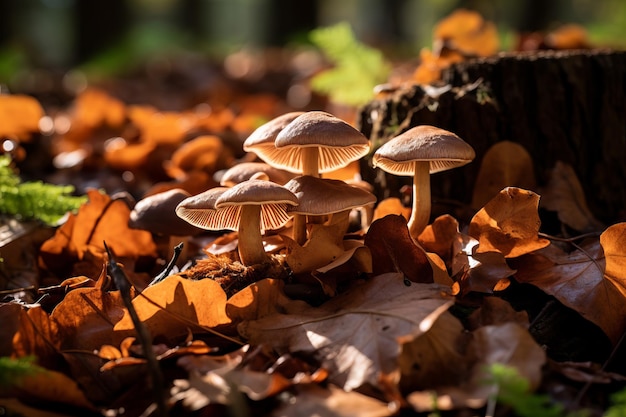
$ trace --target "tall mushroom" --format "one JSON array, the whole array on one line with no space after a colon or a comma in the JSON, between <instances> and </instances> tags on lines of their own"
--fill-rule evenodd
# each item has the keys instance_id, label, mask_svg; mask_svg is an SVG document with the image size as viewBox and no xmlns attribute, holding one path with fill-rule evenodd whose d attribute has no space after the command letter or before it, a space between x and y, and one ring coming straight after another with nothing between
<instances>
[{"instance_id":1,"label":"tall mushroom","mask_svg":"<svg viewBox=\"0 0 626 417\"><path fill-rule=\"evenodd\" d=\"M346 122L328 113L321 111L310 111L304 113L296 118L279 132L275 141L276 153L269 163L273 165L291 172L318 177L323 173L329 172L347 165L351 162L359 159L367 154L370 148L370 142L361 132Z\"/></svg>"},{"instance_id":2,"label":"tall mushroom","mask_svg":"<svg viewBox=\"0 0 626 417\"><path fill-rule=\"evenodd\" d=\"M290 218L286 211L287 206L298 205L297 197L283 186L265 180L248 180L230 188L222 187L217 187L182 201L176 208L176 213L182 218L192 224L208 230L238 230L238 252L242 265L249 266L271 262L270 258L265 252L263 244L262 235L265 230L278 229L287 223Z\"/></svg>"},{"instance_id":3,"label":"tall mushroom","mask_svg":"<svg viewBox=\"0 0 626 417\"><path fill-rule=\"evenodd\" d=\"M373 160L374 167L379 167L383 170L394 175L413 176L413 194L412 211L408 223L410 234L415 240L427 225L430 219L431 203L430 174L439 172L462 166L472 161L475 157L474 149L454 133L440 128L428 125L421 125L412 128L391 139L383 145L374 153Z\"/></svg>"}]
</instances>

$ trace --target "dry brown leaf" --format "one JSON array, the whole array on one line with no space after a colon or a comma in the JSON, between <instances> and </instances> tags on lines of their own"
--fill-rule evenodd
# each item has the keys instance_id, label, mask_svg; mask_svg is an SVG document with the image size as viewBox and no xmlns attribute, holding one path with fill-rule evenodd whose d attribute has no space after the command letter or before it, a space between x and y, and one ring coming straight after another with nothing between
<instances>
[{"instance_id":1,"label":"dry brown leaf","mask_svg":"<svg viewBox=\"0 0 626 417\"><path fill-rule=\"evenodd\" d=\"M44 242L40 249L40 261L45 267L61 276L71 275L72 265L78 261L88 261L100 272L105 261L104 241L108 245L121 263L134 261L141 257L157 258L157 248L149 231L128 228L130 209L124 200L114 200L107 195L95 189L87 191L88 202L80 207L76 215L71 214L66 222L58 229L53 237Z\"/></svg>"},{"instance_id":2,"label":"dry brown leaf","mask_svg":"<svg viewBox=\"0 0 626 417\"><path fill-rule=\"evenodd\" d=\"M515 264L518 270L515 276L516 280L534 285L556 298L562 303L580 313L583 317L599 326L607 335L612 342L616 343L626 329L626 271L626 223L619 223L610 227L601 235L600 240L581 245L582 249L567 253L553 245L517 260Z\"/></svg>"},{"instance_id":3,"label":"dry brown leaf","mask_svg":"<svg viewBox=\"0 0 626 417\"><path fill-rule=\"evenodd\" d=\"M287 255L284 260L295 274L305 273L314 271L331 263L344 254L344 250L342 241L344 233L342 226L334 224L327 225L319 224L315 224L311 226L309 239L302 246L292 239L284 235L281 235L287 248Z\"/></svg>"},{"instance_id":4,"label":"dry brown leaf","mask_svg":"<svg viewBox=\"0 0 626 417\"><path fill-rule=\"evenodd\" d=\"M468 318L468 329L474 330L486 325L497 325L509 322L514 322L525 328L529 328L529 319L527 311L518 311L514 310L510 303L499 297L487 297L482 300L480 307L472 312Z\"/></svg>"},{"instance_id":5,"label":"dry brown leaf","mask_svg":"<svg viewBox=\"0 0 626 417\"><path fill-rule=\"evenodd\" d=\"M545 351L539 346L525 328L515 323L509 322L498 325L484 326L474 331L468 348L471 353L468 356L470 371L465 383L437 387L435 391L437 397L433 399L433 390L412 392L406 398L410 405L418 412L426 412L436 410L447 410L465 408L479 408L485 405L489 397L497 392L497 387L493 385L484 383L488 378L487 369L488 365L501 364L515 368L520 375L529 381L531 390L536 389L541 381L542 369L546 361Z\"/></svg>"},{"instance_id":6,"label":"dry brown leaf","mask_svg":"<svg viewBox=\"0 0 626 417\"><path fill-rule=\"evenodd\" d=\"M142 141L151 142L162 145L178 145L182 143L186 135L191 129L195 127L196 119L194 115L175 112L163 111L158 111L151 106L136 105L129 106L127 111L130 121L139 129Z\"/></svg>"},{"instance_id":7,"label":"dry brown leaf","mask_svg":"<svg viewBox=\"0 0 626 417\"><path fill-rule=\"evenodd\" d=\"M299 387L290 401L282 404L270 412L269 417L279 417L300 415L304 416L349 417L385 417L394 415L393 408L389 404L369 396L352 391L347 392L331 384L324 388L318 385L311 384Z\"/></svg>"},{"instance_id":8,"label":"dry brown leaf","mask_svg":"<svg viewBox=\"0 0 626 417\"><path fill-rule=\"evenodd\" d=\"M425 251L413 241L409 233L406 220L401 215L389 215L372 223L363 241L370 250L373 261L373 274L377 275L390 272L401 272L412 282L428 283L433 281L433 269Z\"/></svg>"},{"instance_id":9,"label":"dry brown leaf","mask_svg":"<svg viewBox=\"0 0 626 417\"><path fill-rule=\"evenodd\" d=\"M107 291L100 288L80 288L69 292L51 313L51 317L58 325L63 335L62 349L80 349L93 351L104 345L115 345L113 335L113 327L124 315L124 307L119 291Z\"/></svg>"},{"instance_id":10,"label":"dry brown leaf","mask_svg":"<svg viewBox=\"0 0 626 417\"><path fill-rule=\"evenodd\" d=\"M405 207L402 203L400 199L395 197L389 197L391 198L386 198L378 202L375 207L373 216L372 221L380 219L390 214L396 215L400 215L408 221L410 217L411 211L411 207Z\"/></svg>"},{"instance_id":11,"label":"dry brown leaf","mask_svg":"<svg viewBox=\"0 0 626 417\"><path fill-rule=\"evenodd\" d=\"M391 374L397 370L397 361L400 350L400 337L407 341L421 336L453 302L445 293L445 287L434 284L413 284L406 286L403 274L390 273L377 276L361 284L355 284L349 289L317 308L303 308L298 304L293 312L286 308L283 313L266 316L258 320L241 322L238 327L240 334L252 344L268 344L279 352L307 352L317 358L329 372L329 380L347 390L356 389L364 384L379 385L379 374Z\"/></svg>"},{"instance_id":12,"label":"dry brown leaf","mask_svg":"<svg viewBox=\"0 0 626 417\"><path fill-rule=\"evenodd\" d=\"M470 236L459 234L454 245L454 257L452 261L451 274L457 281L458 291L461 296L465 295L470 292L492 293L495 290L502 290L507 287L509 283L508 278L512 276L516 271L510 268L502 253L498 252L491 252L477 253L478 241Z\"/></svg>"},{"instance_id":13,"label":"dry brown leaf","mask_svg":"<svg viewBox=\"0 0 626 417\"><path fill-rule=\"evenodd\" d=\"M152 336L160 336L172 340L186 336L189 329L196 331L212 329L230 324L230 320L225 313L226 294L220 285L212 279L194 280L186 279L173 275L156 284L148 287L133 299L133 304L138 316L144 323ZM114 326L116 340L134 334L134 325L126 309L124 315Z\"/></svg>"},{"instance_id":14,"label":"dry brown leaf","mask_svg":"<svg viewBox=\"0 0 626 417\"><path fill-rule=\"evenodd\" d=\"M36 356L40 365L53 368L57 366L58 357L57 357L62 338L60 330L55 321L38 305L27 306L11 303L2 305L3 313L9 313L13 317L6 317L11 320L2 322L2 328L6 327L12 329L4 335L7 337L6 341L12 344L12 350L7 356L17 357Z\"/></svg>"},{"instance_id":15,"label":"dry brown leaf","mask_svg":"<svg viewBox=\"0 0 626 417\"><path fill-rule=\"evenodd\" d=\"M86 397L84 393L75 381L64 374L34 365L31 365L32 372L26 374L15 380L8 387L0 384L0 398L5 397L16 397L27 403L45 402L52 406L52 404L69 406L95 413L97 409Z\"/></svg>"},{"instance_id":16,"label":"dry brown leaf","mask_svg":"<svg viewBox=\"0 0 626 417\"><path fill-rule=\"evenodd\" d=\"M521 144L507 140L498 142L491 146L483 156L474 186L471 207L477 210L485 205L503 189L510 186L531 190L536 189L536 183L532 158L528 152Z\"/></svg>"},{"instance_id":17,"label":"dry brown leaf","mask_svg":"<svg viewBox=\"0 0 626 417\"><path fill-rule=\"evenodd\" d=\"M496 28L493 22L485 21L481 15L475 11L461 8L456 10L436 24L433 33L433 37L436 41L440 41L450 48L465 55L474 56L489 56L498 52L499 46L499 36Z\"/></svg>"},{"instance_id":18,"label":"dry brown leaf","mask_svg":"<svg viewBox=\"0 0 626 417\"><path fill-rule=\"evenodd\" d=\"M605 227L594 216L588 208L586 200L582 186L572 166L558 160L550 173L548 184L540 190L541 196L540 207L556 212L560 221L570 227L580 232L589 232L603 229Z\"/></svg>"},{"instance_id":19,"label":"dry brown leaf","mask_svg":"<svg viewBox=\"0 0 626 417\"><path fill-rule=\"evenodd\" d=\"M500 252L506 258L514 258L540 249L550 244L549 240L537 237L540 226L540 221L537 210L540 197L534 192L514 187L507 187L502 190L480 210L475 214L470 223L468 234L479 241L475 254L490 252Z\"/></svg>"},{"instance_id":20,"label":"dry brown leaf","mask_svg":"<svg viewBox=\"0 0 626 417\"><path fill-rule=\"evenodd\" d=\"M431 224L427 225L423 232L418 236L418 241L427 252L436 253L447 265L451 264L454 248L454 244L457 240L459 233L459 223L454 217L448 214L444 214L436 218Z\"/></svg>"}]
</instances>

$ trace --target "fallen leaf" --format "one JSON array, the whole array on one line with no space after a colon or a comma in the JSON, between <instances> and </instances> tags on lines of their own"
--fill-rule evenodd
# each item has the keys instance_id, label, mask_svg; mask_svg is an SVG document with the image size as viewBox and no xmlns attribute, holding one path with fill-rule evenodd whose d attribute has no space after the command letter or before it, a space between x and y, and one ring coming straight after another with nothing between
<instances>
[{"instance_id":1,"label":"fallen leaf","mask_svg":"<svg viewBox=\"0 0 626 417\"><path fill-rule=\"evenodd\" d=\"M299 304L295 312L287 309L282 313L266 316L258 320L241 322L238 327L240 334L252 344L268 344L279 352L305 351L318 359L329 372L329 380L349 391L366 384L377 386L380 373L389 374L397 370L401 336L405 341L421 336L452 303L452 299L445 295L445 287L434 284L412 284L407 287L403 274L389 273L374 277L362 284L357 284L317 308L304 308ZM354 330L346 332L348 328Z\"/></svg>"},{"instance_id":2,"label":"fallen leaf","mask_svg":"<svg viewBox=\"0 0 626 417\"><path fill-rule=\"evenodd\" d=\"M501 191L481 209L477 212L470 222L468 234L479 242L475 253L500 252L506 258L513 258L529 253L547 246L550 244L549 240L537 237L541 223L538 214L539 195L531 191L513 187L506 187Z\"/></svg>"},{"instance_id":3,"label":"fallen leaf","mask_svg":"<svg viewBox=\"0 0 626 417\"><path fill-rule=\"evenodd\" d=\"M515 276L516 281L535 285L601 328L614 344L626 330L626 304L624 300L626 292L626 254L623 250L626 246L626 223L619 223L606 229L601 236L599 241L593 241L580 246L580 248L568 254L554 245L517 259L514 264L517 269Z\"/></svg>"},{"instance_id":4,"label":"fallen leaf","mask_svg":"<svg viewBox=\"0 0 626 417\"><path fill-rule=\"evenodd\" d=\"M536 183L532 158L526 149L521 144L505 140L496 143L489 148L482 157L480 168L474 184L471 207L477 210L481 208L499 193L503 188L511 186L531 190L536 189Z\"/></svg>"},{"instance_id":5,"label":"fallen leaf","mask_svg":"<svg viewBox=\"0 0 626 417\"><path fill-rule=\"evenodd\" d=\"M228 325L230 321L225 312L226 294L218 283L210 279L195 280L185 279L175 275L171 275L159 283L148 287L133 299L133 305L139 318L146 326L152 336L160 336L172 340L186 336L189 328L192 331L204 331ZM115 325L116 340L134 334L134 325L126 309L124 315Z\"/></svg>"},{"instance_id":6,"label":"fallen leaf","mask_svg":"<svg viewBox=\"0 0 626 417\"><path fill-rule=\"evenodd\" d=\"M0 137L15 137L20 140L24 141L28 141L31 135L39 130L39 121L44 115L44 111L40 103L33 97L27 95L11 94L0 94L0 119L3 123L0 127Z\"/></svg>"},{"instance_id":7,"label":"fallen leaf","mask_svg":"<svg viewBox=\"0 0 626 417\"><path fill-rule=\"evenodd\" d=\"M495 23L484 20L478 12L467 9L459 8L438 22L433 31L433 38L437 41L444 43L447 47L468 56L489 56L498 52L499 46L499 38Z\"/></svg>"},{"instance_id":8,"label":"fallen leaf","mask_svg":"<svg viewBox=\"0 0 626 417\"><path fill-rule=\"evenodd\" d=\"M410 217L411 211L411 207L405 207L402 203L400 199L395 197L390 197L382 200L377 203L374 209L372 220L373 221L383 218L390 214L396 215L400 215L408 221Z\"/></svg>"},{"instance_id":9,"label":"fallen leaf","mask_svg":"<svg viewBox=\"0 0 626 417\"><path fill-rule=\"evenodd\" d=\"M508 280L516 271L510 268L503 254L499 252L489 252L477 253L478 241L470 236L459 234L454 245L454 257L452 261L451 274L456 280L459 287L459 292L462 297L470 292L491 293L496 289L502 290L508 286Z\"/></svg>"},{"instance_id":10,"label":"fallen leaf","mask_svg":"<svg viewBox=\"0 0 626 417\"><path fill-rule=\"evenodd\" d=\"M417 412L427 412L437 410L448 410L465 408L469 407L475 409L484 407L488 399L497 392L497 387L492 384L485 383L488 379L488 366L494 364L502 364L515 368L520 375L528 380L531 390L535 390L541 381L542 369L546 362L546 353L535 341L525 328L515 323L510 322L497 325L483 326L473 332L468 348L468 359L471 366L466 380L460 384L440 386L432 390L415 391L406 396L408 402Z\"/></svg>"},{"instance_id":11,"label":"fallen leaf","mask_svg":"<svg viewBox=\"0 0 626 417\"><path fill-rule=\"evenodd\" d=\"M454 251L454 245L459 234L459 223L454 217L448 214L445 214L438 217L422 231L417 240L427 252L436 253L447 265L451 264Z\"/></svg>"},{"instance_id":12,"label":"fallen leaf","mask_svg":"<svg viewBox=\"0 0 626 417\"><path fill-rule=\"evenodd\" d=\"M70 275L72 264L78 261L89 261L99 272L105 260L104 240L122 263L136 260L142 257L157 258L157 248L150 232L129 228L128 224L131 211L126 202L121 199L114 199L96 189L92 189L87 192L88 202L81 206L76 215L70 214L68 219L56 232L54 236L43 243L40 248L40 263L48 269L62 276Z\"/></svg>"},{"instance_id":13,"label":"fallen leaf","mask_svg":"<svg viewBox=\"0 0 626 417\"><path fill-rule=\"evenodd\" d=\"M402 272L408 280L413 282L426 283L433 282L433 270L426 252L414 242L409 233L406 220L401 215L388 215L373 222L364 238L364 244L370 249L373 261L372 269L374 276L390 272Z\"/></svg>"},{"instance_id":14,"label":"fallen leaf","mask_svg":"<svg viewBox=\"0 0 626 417\"><path fill-rule=\"evenodd\" d=\"M344 250L342 242L343 238L343 234L341 226L337 225L312 224L309 239L301 246L294 240L284 235L281 235L288 251L284 261L289 265L294 274L298 274L310 272L330 264L344 254Z\"/></svg>"},{"instance_id":15,"label":"fallen leaf","mask_svg":"<svg viewBox=\"0 0 626 417\"><path fill-rule=\"evenodd\" d=\"M556 212L560 221L570 227L580 232L589 232L603 229L604 227L601 222L596 219L588 207L582 186L572 166L561 161L557 161L554 167L550 172L548 184L540 190L541 196L540 207Z\"/></svg>"}]
</instances>

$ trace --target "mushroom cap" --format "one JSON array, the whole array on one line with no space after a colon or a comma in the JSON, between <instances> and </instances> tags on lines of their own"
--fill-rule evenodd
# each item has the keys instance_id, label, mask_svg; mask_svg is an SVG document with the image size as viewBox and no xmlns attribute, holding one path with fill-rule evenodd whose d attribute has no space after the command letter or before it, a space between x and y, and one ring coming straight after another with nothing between
<instances>
[{"instance_id":1,"label":"mushroom cap","mask_svg":"<svg viewBox=\"0 0 626 417\"><path fill-rule=\"evenodd\" d=\"M220 179L220 185L230 187L247 180L254 179L264 179L283 185L292 178L293 178L295 174L273 167L267 163L259 162L244 162L237 164L227 170Z\"/></svg>"},{"instance_id":2,"label":"mushroom cap","mask_svg":"<svg viewBox=\"0 0 626 417\"><path fill-rule=\"evenodd\" d=\"M376 196L370 192L358 187L350 185L341 180L319 178L307 175L295 177L284 186L298 197L299 204L293 207L289 207L287 211L293 214L312 215L325 215L339 212L350 209L372 204L376 202Z\"/></svg>"},{"instance_id":3,"label":"mushroom cap","mask_svg":"<svg viewBox=\"0 0 626 417\"><path fill-rule=\"evenodd\" d=\"M203 230L192 225L177 216L175 211L178 204L185 199L191 197L188 192L179 188L169 190L148 196L138 201L131 211L128 223L130 228L146 230L156 234L172 236L188 236L197 234Z\"/></svg>"},{"instance_id":4,"label":"mushroom cap","mask_svg":"<svg viewBox=\"0 0 626 417\"><path fill-rule=\"evenodd\" d=\"M277 229L285 225L291 217L286 211L288 205L297 205L298 201L296 196L283 186L269 181L259 180L248 180L230 188L222 187L217 187L185 200L178 205L176 212L179 216L192 224L207 230L238 230L242 207L248 205L259 205L261 210L261 219L260 230Z\"/></svg>"},{"instance_id":5,"label":"mushroom cap","mask_svg":"<svg viewBox=\"0 0 626 417\"><path fill-rule=\"evenodd\" d=\"M268 163L276 167L292 172L301 173L303 168L302 159L302 149L308 147L319 147L318 173L324 173L345 166L351 162L359 159L367 154L370 148L370 142L360 131L344 121L328 113L321 111L307 111L296 118L279 132L274 143L275 149L273 153L266 155Z\"/></svg>"},{"instance_id":6,"label":"mushroom cap","mask_svg":"<svg viewBox=\"0 0 626 417\"><path fill-rule=\"evenodd\" d=\"M288 112L273 119L260 126L251 133L243 143L243 150L247 152L253 152L264 161L271 164L271 154L275 151L275 147L274 143L276 138L280 131L296 118L304 113L303 111L297 111L293 112Z\"/></svg>"},{"instance_id":7,"label":"mushroom cap","mask_svg":"<svg viewBox=\"0 0 626 417\"><path fill-rule=\"evenodd\" d=\"M455 134L443 129L428 125L420 125L410 129L388 141L375 152L373 158L373 166L395 175L408 176L414 175L414 162L430 161L430 174L462 166L472 161L475 157L475 151L470 145Z\"/></svg>"}]
</instances>

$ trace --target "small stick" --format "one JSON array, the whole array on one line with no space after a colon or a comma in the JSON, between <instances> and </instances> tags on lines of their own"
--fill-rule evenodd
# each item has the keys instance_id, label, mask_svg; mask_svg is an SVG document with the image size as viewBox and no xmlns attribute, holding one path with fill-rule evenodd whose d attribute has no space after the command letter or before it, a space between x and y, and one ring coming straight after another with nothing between
<instances>
[{"instance_id":1,"label":"small stick","mask_svg":"<svg viewBox=\"0 0 626 417\"><path fill-rule=\"evenodd\" d=\"M108 267L111 275L116 285L119 290L123 301L129 313L135 328L145 356L147 360L153 393L156 406L157 415L161 417L167 417L168 414L165 401L164 392L164 378L153 350L151 334L139 318L137 313L132 304L131 291L131 287L128 278L123 270L114 259L112 254L105 241L103 243L109 260Z\"/></svg>"}]
</instances>

